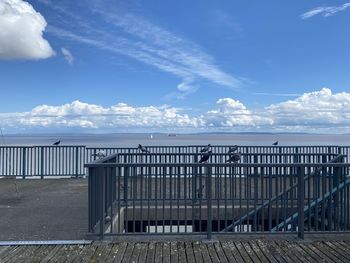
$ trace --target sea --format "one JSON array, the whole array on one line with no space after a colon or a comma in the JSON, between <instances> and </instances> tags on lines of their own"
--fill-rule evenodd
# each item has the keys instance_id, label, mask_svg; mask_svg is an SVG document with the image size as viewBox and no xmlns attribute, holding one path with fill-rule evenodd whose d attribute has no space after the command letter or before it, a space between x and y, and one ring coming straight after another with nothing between
<instances>
[{"instance_id":1,"label":"sea","mask_svg":"<svg viewBox=\"0 0 350 263\"><path fill-rule=\"evenodd\" d=\"M266 133L262 134L258 133L210 133L188 134L144 133L116 133L114 134L37 134L31 135L27 134L15 135L4 135L0 137L0 146L34 146L51 145L56 141L60 140L62 145L83 145L89 147L136 147L140 144L147 146L177 146L200 145L229 145L252 146L269 146L277 140L279 146L306 146L327 145L350 146L350 134L295 134L291 133L285 134Z\"/></svg>"}]
</instances>

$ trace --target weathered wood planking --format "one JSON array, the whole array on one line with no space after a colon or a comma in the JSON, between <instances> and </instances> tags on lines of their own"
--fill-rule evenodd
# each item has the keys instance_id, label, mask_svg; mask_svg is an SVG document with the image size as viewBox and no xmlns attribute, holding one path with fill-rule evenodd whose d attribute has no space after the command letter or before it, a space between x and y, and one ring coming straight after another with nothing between
<instances>
[{"instance_id":1,"label":"weathered wood planking","mask_svg":"<svg viewBox=\"0 0 350 263\"><path fill-rule=\"evenodd\" d=\"M105 244L95 243L88 245L68 245L8 246L0 247L0 263L23 262L72 262L70 263L80 262L154 262L264 262L350 262L350 242L341 240L331 241L316 241L302 242L287 240L275 240L253 239L253 240L209 242L187 241L157 242L125 242Z\"/></svg>"}]
</instances>

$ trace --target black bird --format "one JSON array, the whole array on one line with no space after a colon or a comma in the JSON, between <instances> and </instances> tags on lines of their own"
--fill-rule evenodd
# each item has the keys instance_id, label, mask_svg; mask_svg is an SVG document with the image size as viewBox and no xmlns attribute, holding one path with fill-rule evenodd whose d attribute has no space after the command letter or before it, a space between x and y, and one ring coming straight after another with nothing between
<instances>
[{"instance_id":1,"label":"black bird","mask_svg":"<svg viewBox=\"0 0 350 263\"><path fill-rule=\"evenodd\" d=\"M142 153L150 153L145 147L140 144L138 146L139 151L140 149Z\"/></svg>"},{"instance_id":2,"label":"black bird","mask_svg":"<svg viewBox=\"0 0 350 263\"><path fill-rule=\"evenodd\" d=\"M228 152L229 154L232 153L236 152L238 150L238 146L236 145L232 147L231 146Z\"/></svg>"},{"instance_id":3,"label":"black bird","mask_svg":"<svg viewBox=\"0 0 350 263\"><path fill-rule=\"evenodd\" d=\"M238 162L241 158L241 152L237 152L239 153L235 153L232 155L230 157L227 161L226 159L226 163L229 162L234 162L234 163Z\"/></svg>"},{"instance_id":4,"label":"black bird","mask_svg":"<svg viewBox=\"0 0 350 263\"><path fill-rule=\"evenodd\" d=\"M204 153L205 153L209 151L211 144L208 144L207 146L200 150L202 151L199 152Z\"/></svg>"},{"instance_id":5,"label":"black bird","mask_svg":"<svg viewBox=\"0 0 350 263\"><path fill-rule=\"evenodd\" d=\"M271 145L276 146L278 145L278 141L275 142Z\"/></svg>"},{"instance_id":6,"label":"black bird","mask_svg":"<svg viewBox=\"0 0 350 263\"><path fill-rule=\"evenodd\" d=\"M59 140L55 142L52 144L56 146L59 145L61 141Z\"/></svg>"},{"instance_id":7,"label":"black bird","mask_svg":"<svg viewBox=\"0 0 350 263\"><path fill-rule=\"evenodd\" d=\"M199 163L203 163L208 161L212 153L212 151L209 151L207 152L202 155L200 160Z\"/></svg>"}]
</instances>

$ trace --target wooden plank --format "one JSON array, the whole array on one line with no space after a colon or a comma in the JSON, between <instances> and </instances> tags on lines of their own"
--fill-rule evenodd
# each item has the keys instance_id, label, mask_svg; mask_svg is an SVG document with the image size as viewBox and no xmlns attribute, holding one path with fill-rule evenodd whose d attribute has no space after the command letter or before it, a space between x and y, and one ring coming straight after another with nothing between
<instances>
[{"instance_id":1,"label":"wooden plank","mask_svg":"<svg viewBox=\"0 0 350 263\"><path fill-rule=\"evenodd\" d=\"M343 262L339 257L338 259L338 255L334 254L332 249L321 242L316 242L311 244L309 244L317 248L320 252L324 254L333 261L338 263Z\"/></svg>"},{"instance_id":2,"label":"wooden plank","mask_svg":"<svg viewBox=\"0 0 350 263\"><path fill-rule=\"evenodd\" d=\"M39 246L25 246L25 249L19 256L8 261L9 263L13 262L20 263L24 262L28 262L28 259L31 259L35 253L35 251L39 249Z\"/></svg>"},{"instance_id":3,"label":"wooden plank","mask_svg":"<svg viewBox=\"0 0 350 263\"><path fill-rule=\"evenodd\" d=\"M271 241L265 241L266 247L266 248L271 255L275 258L277 262L282 262L282 263L286 262L286 261L282 255L281 255L279 251L276 247L274 243Z\"/></svg>"},{"instance_id":4,"label":"wooden plank","mask_svg":"<svg viewBox=\"0 0 350 263\"><path fill-rule=\"evenodd\" d=\"M293 252L294 253L303 261L301 262L313 262L317 263L317 261L313 258L305 251L299 246L298 247L298 242L289 242L287 241L289 246Z\"/></svg>"},{"instance_id":5,"label":"wooden plank","mask_svg":"<svg viewBox=\"0 0 350 263\"><path fill-rule=\"evenodd\" d=\"M24 247L22 246L14 246L13 249L12 249L7 253L5 255L2 259L3 262L5 262L17 257L17 256L21 254L24 249Z\"/></svg>"},{"instance_id":6,"label":"wooden plank","mask_svg":"<svg viewBox=\"0 0 350 263\"><path fill-rule=\"evenodd\" d=\"M163 262L170 262L168 263L172 262L170 260L170 252L171 254L170 247L170 242L165 242L163 243L162 256Z\"/></svg>"},{"instance_id":7,"label":"wooden plank","mask_svg":"<svg viewBox=\"0 0 350 263\"><path fill-rule=\"evenodd\" d=\"M233 254L232 251L232 247L231 249L232 243L230 246L230 242L225 241L221 241L223 242L220 242L222 248L229 263L230 262L243 262L243 260L241 261L236 260L236 259Z\"/></svg>"},{"instance_id":8,"label":"wooden plank","mask_svg":"<svg viewBox=\"0 0 350 263\"><path fill-rule=\"evenodd\" d=\"M269 263L268 259L267 259L262 251L257 244L253 241L249 241L249 245L250 245L253 251L257 256L259 258L260 262L267 263Z\"/></svg>"},{"instance_id":9,"label":"wooden plank","mask_svg":"<svg viewBox=\"0 0 350 263\"><path fill-rule=\"evenodd\" d=\"M214 262L220 262L219 258L217 254L214 246L213 243L208 243L207 246L210 257L213 263Z\"/></svg>"},{"instance_id":10,"label":"wooden plank","mask_svg":"<svg viewBox=\"0 0 350 263\"><path fill-rule=\"evenodd\" d=\"M10 249L11 250L15 248L12 246L0 246L0 260L3 256L4 257L5 254L9 253Z\"/></svg>"},{"instance_id":11,"label":"wooden plank","mask_svg":"<svg viewBox=\"0 0 350 263\"><path fill-rule=\"evenodd\" d=\"M283 252L289 258L293 261L297 263L302 263L305 261L301 258L300 258L298 253L297 253L291 249L290 245L284 240L279 240L278 243L280 248Z\"/></svg>"},{"instance_id":12,"label":"wooden plank","mask_svg":"<svg viewBox=\"0 0 350 263\"><path fill-rule=\"evenodd\" d=\"M140 243L140 252L138 262L142 262L142 263L146 262L147 258L148 252L149 243L142 242L144 243Z\"/></svg>"},{"instance_id":13,"label":"wooden plank","mask_svg":"<svg viewBox=\"0 0 350 263\"><path fill-rule=\"evenodd\" d=\"M307 253L317 262L325 262L330 260L322 254L319 254L317 250L315 254L315 252L313 247L310 247L304 244L300 243L298 243L298 247L299 246Z\"/></svg>"},{"instance_id":14,"label":"wooden plank","mask_svg":"<svg viewBox=\"0 0 350 263\"><path fill-rule=\"evenodd\" d=\"M155 262L155 257L156 247L156 243L152 242L151 241L148 245L147 257L146 262L148 263Z\"/></svg>"},{"instance_id":15,"label":"wooden plank","mask_svg":"<svg viewBox=\"0 0 350 263\"><path fill-rule=\"evenodd\" d=\"M337 257L344 262L345 262L349 259L347 253L342 249L337 246L332 242L323 242L324 245L330 247L330 248Z\"/></svg>"},{"instance_id":16,"label":"wooden plank","mask_svg":"<svg viewBox=\"0 0 350 263\"><path fill-rule=\"evenodd\" d=\"M198 242L194 242L192 243L193 251L195 258L196 262L199 263L197 262L202 263L203 261L203 259L202 254L200 248L200 243Z\"/></svg>"},{"instance_id":17,"label":"wooden plank","mask_svg":"<svg viewBox=\"0 0 350 263\"><path fill-rule=\"evenodd\" d=\"M245 250L243 246L240 242L233 242L243 259L244 262L249 262L253 263L253 262Z\"/></svg>"},{"instance_id":18,"label":"wooden plank","mask_svg":"<svg viewBox=\"0 0 350 263\"><path fill-rule=\"evenodd\" d=\"M53 248L41 261L41 263L46 263L48 262L55 257L55 256L63 246L61 245L59 245L55 246L57 245L53 246Z\"/></svg>"},{"instance_id":19,"label":"wooden plank","mask_svg":"<svg viewBox=\"0 0 350 263\"><path fill-rule=\"evenodd\" d=\"M95 245L87 245L83 247L81 252L79 256L72 262L76 263L85 262L90 262L91 259L95 252L97 248Z\"/></svg>"},{"instance_id":20,"label":"wooden plank","mask_svg":"<svg viewBox=\"0 0 350 263\"><path fill-rule=\"evenodd\" d=\"M267 248L267 246L265 242L261 240L256 240L256 243L257 245L264 255L268 260L269 262L273 263L277 263L278 261L276 259L270 252Z\"/></svg>"},{"instance_id":21,"label":"wooden plank","mask_svg":"<svg viewBox=\"0 0 350 263\"><path fill-rule=\"evenodd\" d=\"M130 259L129 257L129 262L138 262L139 257L141 250L141 245L140 243L136 243L134 246L134 249L132 253Z\"/></svg>"},{"instance_id":22,"label":"wooden plank","mask_svg":"<svg viewBox=\"0 0 350 263\"><path fill-rule=\"evenodd\" d=\"M84 248L84 245L73 245L74 249L71 251L71 255L68 257L66 262L64 263L70 263L74 262L78 257L79 259Z\"/></svg>"},{"instance_id":23,"label":"wooden plank","mask_svg":"<svg viewBox=\"0 0 350 263\"><path fill-rule=\"evenodd\" d=\"M56 246L48 245L41 245L35 252L35 254L31 257L32 262L41 262L55 247Z\"/></svg>"},{"instance_id":24,"label":"wooden plank","mask_svg":"<svg viewBox=\"0 0 350 263\"><path fill-rule=\"evenodd\" d=\"M333 241L332 243L340 249L344 251L349 258L350 256L350 246L344 242L340 241Z\"/></svg>"},{"instance_id":25,"label":"wooden plank","mask_svg":"<svg viewBox=\"0 0 350 263\"><path fill-rule=\"evenodd\" d=\"M201 255L202 253L203 262L212 262L207 248L206 244L201 243L199 244Z\"/></svg>"},{"instance_id":26,"label":"wooden plank","mask_svg":"<svg viewBox=\"0 0 350 263\"><path fill-rule=\"evenodd\" d=\"M329 257L328 257L327 252L326 254L321 252L318 248L312 245L314 244L310 243L306 245L306 247L314 252L317 256L321 257L323 261L331 262L335 262Z\"/></svg>"},{"instance_id":27,"label":"wooden plank","mask_svg":"<svg viewBox=\"0 0 350 263\"><path fill-rule=\"evenodd\" d=\"M95 251L95 252L92 256L90 260L90 262L105 262L111 250L112 246L111 246L107 244L100 244L95 246L97 247Z\"/></svg>"},{"instance_id":28,"label":"wooden plank","mask_svg":"<svg viewBox=\"0 0 350 263\"><path fill-rule=\"evenodd\" d=\"M178 261L178 253L177 242L174 241L170 243L170 259L172 263L177 263Z\"/></svg>"},{"instance_id":29,"label":"wooden plank","mask_svg":"<svg viewBox=\"0 0 350 263\"><path fill-rule=\"evenodd\" d=\"M129 262L130 259L132 255L135 245L135 243L130 242L128 243L127 244L126 250L122 259L121 262L125 262L123 263Z\"/></svg>"},{"instance_id":30,"label":"wooden plank","mask_svg":"<svg viewBox=\"0 0 350 263\"><path fill-rule=\"evenodd\" d=\"M185 246L184 242L177 242L178 254L178 262L187 262L186 255Z\"/></svg>"},{"instance_id":31,"label":"wooden plank","mask_svg":"<svg viewBox=\"0 0 350 263\"><path fill-rule=\"evenodd\" d=\"M187 262L191 263L195 263L196 262L194 252L193 247L191 242L185 242L184 244L185 248L186 258L187 258Z\"/></svg>"},{"instance_id":32,"label":"wooden plank","mask_svg":"<svg viewBox=\"0 0 350 263\"><path fill-rule=\"evenodd\" d=\"M113 244L113 246L111 250L109 258L108 257L107 262L121 262L123 258L127 247L127 243L125 242L121 242L123 243L117 243Z\"/></svg>"},{"instance_id":33,"label":"wooden plank","mask_svg":"<svg viewBox=\"0 0 350 263\"><path fill-rule=\"evenodd\" d=\"M220 262L228 262L228 261L222 247L220 242L215 242L214 245L215 250Z\"/></svg>"},{"instance_id":34,"label":"wooden plank","mask_svg":"<svg viewBox=\"0 0 350 263\"><path fill-rule=\"evenodd\" d=\"M163 244L161 243L156 243L155 250L155 263L158 263L163 262Z\"/></svg>"},{"instance_id":35,"label":"wooden plank","mask_svg":"<svg viewBox=\"0 0 350 263\"><path fill-rule=\"evenodd\" d=\"M251 259L254 263L256 262L260 262L259 258L257 256L254 252L249 243L250 242L241 242L242 245L245 250Z\"/></svg>"}]
</instances>

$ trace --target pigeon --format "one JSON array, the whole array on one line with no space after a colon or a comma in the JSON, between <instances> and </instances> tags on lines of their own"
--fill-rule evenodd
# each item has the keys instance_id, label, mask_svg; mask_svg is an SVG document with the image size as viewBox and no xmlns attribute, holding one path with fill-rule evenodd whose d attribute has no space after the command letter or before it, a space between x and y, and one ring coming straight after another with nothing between
<instances>
[{"instance_id":1,"label":"pigeon","mask_svg":"<svg viewBox=\"0 0 350 263\"><path fill-rule=\"evenodd\" d=\"M271 145L276 146L278 145L278 141L275 142Z\"/></svg>"},{"instance_id":2,"label":"pigeon","mask_svg":"<svg viewBox=\"0 0 350 263\"><path fill-rule=\"evenodd\" d=\"M142 153L150 153L145 147L140 144L138 146L139 151L140 149Z\"/></svg>"},{"instance_id":3,"label":"pigeon","mask_svg":"<svg viewBox=\"0 0 350 263\"><path fill-rule=\"evenodd\" d=\"M241 152L236 153L232 154L228 160L226 160L226 164L228 162L234 162L234 163L238 162L241 158Z\"/></svg>"},{"instance_id":4,"label":"pigeon","mask_svg":"<svg viewBox=\"0 0 350 263\"><path fill-rule=\"evenodd\" d=\"M58 146L59 145L61 141L59 140L55 142L54 141L53 145Z\"/></svg>"},{"instance_id":5,"label":"pigeon","mask_svg":"<svg viewBox=\"0 0 350 263\"><path fill-rule=\"evenodd\" d=\"M211 144L208 144L207 146L200 150L201 153L205 153L209 151Z\"/></svg>"},{"instance_id":6,"label":"pigeon","mask_svg":"<svg viewBox=\"0 0 350 263\"><path fill-rule=\"evenodd\" d=\"M207 151L209 152L204 153L201 158L199 162L199 163L203 163L208 161L212 153L212 151Z\"/></svg>"},{"instance_id":7,"label":"pigeon","mask_svg":"<svg viewBox=\"0 0 350 263\"><path fill-rule=\"evenodd\" d=\"M236 152L238 150L238 146L236 145L232 147L231 146L228 152L229 154L232 153Z\"/></svg>"},{"instance_id":8,"label":"pigeon","mask_svg":"<svg viewBox=\"0 0 350 263\"><path fill-rule=\"evenodd\" d=\"M98 158L102 158L106 157L106 152L102 150L97 152L93 154L91 155Z\"/></svg>"}]
</instances>

